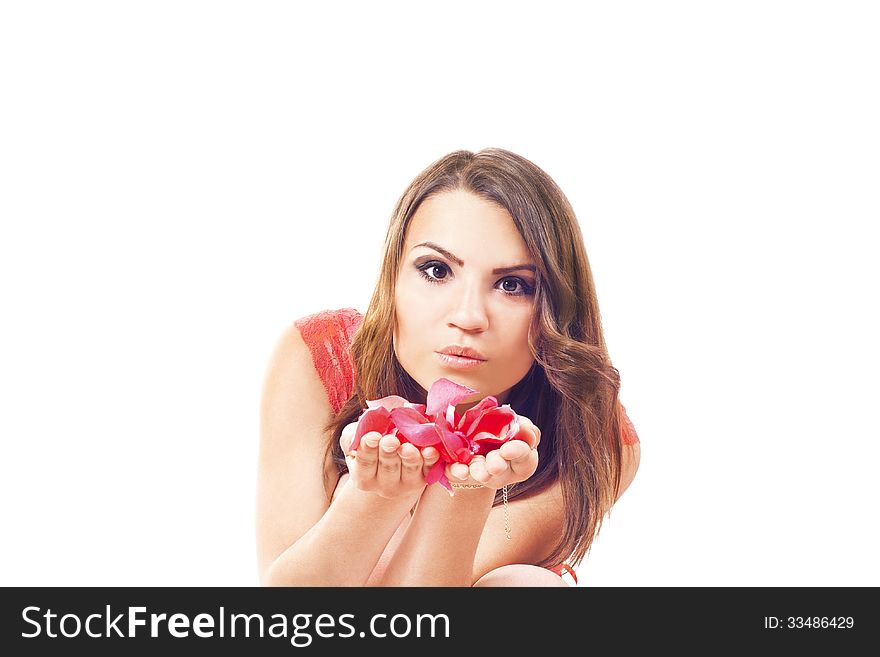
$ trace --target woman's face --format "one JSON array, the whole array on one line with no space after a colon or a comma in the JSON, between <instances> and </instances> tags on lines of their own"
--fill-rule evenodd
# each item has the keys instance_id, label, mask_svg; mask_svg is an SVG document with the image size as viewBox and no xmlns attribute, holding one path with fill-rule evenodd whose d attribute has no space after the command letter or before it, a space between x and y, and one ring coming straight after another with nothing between
<instances>
[{"instance_id":1,"label":"woman's face","mask_svg":"<svg viewBox=\"0 0 880 657\"><path fill-rule=\"evenodd\" d=\"M534 310L536 276L534 264L510 214L501 207L462 189L431 196L421 204L408 227L395 293L396 323L394 334L395 354L403 367L426 391L437 378L444 377L479 391L458 405L457 410L461 413L486 396L493 395L503 404L509 390L527 374L534 361L528 346L528 333ZM439 354L449 347L467 347L479 353L480 359L462 359Z\"/></svg>"}]
</instances>

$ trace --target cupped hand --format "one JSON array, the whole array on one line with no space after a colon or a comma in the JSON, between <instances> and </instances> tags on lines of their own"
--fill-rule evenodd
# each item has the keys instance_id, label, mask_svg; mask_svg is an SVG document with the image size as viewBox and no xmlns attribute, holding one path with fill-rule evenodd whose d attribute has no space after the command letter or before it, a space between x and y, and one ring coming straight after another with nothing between
<instances>
[{"instance_id":1,"label":"cupped hand","mask_svg":"<svg viewBox=\"0 0 880 657\"><path fill-rule=\"evenodd\" d=\"M390 499L421 491L426 485L426 475L439 458L439 452L432 446L421 449L410 443L403 443L394 435L381 435L378 431L370 432L361 437L360 444L356 450L349 450L356 428L357 422L346 425L340 437L340 444L347 463L351 481L361 490L376 493L382 497Z\"/></svg>"},{"instance_id":2,"label":"cupped hand","mask_svg":"<svg viewBox=\"0 0 880 657\"><path fill-rule=\"evenodd\" d=\"M520 416L520 431L515 438L504 443L498 448L485 455L475 455L469 464L455 463L447 467L447 478L453 483L481 484L487 488L499 489L504 486L524 481L533 475L537 468L538 462L537 447L540 441L540 429L524 416Z\"/></svg>"}]
</instances>

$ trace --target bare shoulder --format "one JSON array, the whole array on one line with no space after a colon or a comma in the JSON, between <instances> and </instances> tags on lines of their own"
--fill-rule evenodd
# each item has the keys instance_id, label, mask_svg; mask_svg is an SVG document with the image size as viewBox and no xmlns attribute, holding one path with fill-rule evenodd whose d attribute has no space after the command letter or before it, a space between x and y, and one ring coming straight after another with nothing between
<instances>
[{"instance_id":1,"label":"bare shoulder","mask_svg":"<svg viewBox=\"0 0 880 657\"><path fill-rule=\"evenodd\" d=\"M322 383L313 363L311 353L296 326L292 324L280 336L270 357L263 384L260 411L260 435L257 492L257 535L259 567L262 573L275 558L317 522L330 505L324 486L324 475L332 471L325 454L330 436L323 428L332 417L332 410Z\"/></svg>"},{"instance_id":2,"label":"bare shoulder","mask_svg":"<svg viewBox=\"0 0 880 657\"><path fill-rule=\"evenodd\" d=\"M265 429L265 420L277 424L295 423L299 434L303 428L322 428L332 417L332 410L323 385L314 365L311 353L296 325L292 324L282 332L275 346L266 371L263 387L261 411ZM274 431L263 431L263 444L279 439L287 442L284 432ZM277 429L282 427L272 426Z\"/></svg>"}]
</instances>

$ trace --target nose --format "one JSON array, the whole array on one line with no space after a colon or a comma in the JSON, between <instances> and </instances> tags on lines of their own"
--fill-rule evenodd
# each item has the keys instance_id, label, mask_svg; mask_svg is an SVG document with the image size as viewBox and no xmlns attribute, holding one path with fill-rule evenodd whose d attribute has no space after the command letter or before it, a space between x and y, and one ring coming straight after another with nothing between
<instances>
[{"instance_id":1,"label":"nose","mask_svg":"<svg viewBox=\"0 0 880 657\"><path fill-rule=\"evenodd\" d=\"M461 286L459 294L455 296L449 319L449 324L466 331L482 331L488 328L488 317L485 302L475 281L470 284Z\"/></svg>"}]
</instances>

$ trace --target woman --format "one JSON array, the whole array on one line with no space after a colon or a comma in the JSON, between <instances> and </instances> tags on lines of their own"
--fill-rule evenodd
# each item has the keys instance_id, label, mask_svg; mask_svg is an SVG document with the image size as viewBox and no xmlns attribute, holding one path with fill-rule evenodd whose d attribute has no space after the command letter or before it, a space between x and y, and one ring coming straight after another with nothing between
<instances>
[{"instance_id":1,"label":"woman","mask_svg":"<svg viewBox=\"0 0 880 657\"><path fill-rule=\"evenodd\" d=\"M634 477L639 461L639 440L618 399L619 375L607 354L593 280L577 220L565 196L548 175L525 158L500 148L477 152L455 151L432 164L412 182L397 203L386 237L383 263L375 292L363 317L352 308L300 318L282 337L271 360L263 393L258 492L258 560L262 584L297 586L567 586L560 574L584 557L606 514ZM369 401L396 394L414 403L425 403L428 389L441 377L478 391L455 405L460 414L490 395L522 417L519 436L483 457L445 467L455 494L424 479L440 456L434 447L419 448L392 435L369 433L350 451L357 421Z\"/></svg>"}]
</instances>

